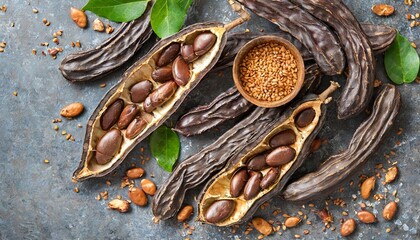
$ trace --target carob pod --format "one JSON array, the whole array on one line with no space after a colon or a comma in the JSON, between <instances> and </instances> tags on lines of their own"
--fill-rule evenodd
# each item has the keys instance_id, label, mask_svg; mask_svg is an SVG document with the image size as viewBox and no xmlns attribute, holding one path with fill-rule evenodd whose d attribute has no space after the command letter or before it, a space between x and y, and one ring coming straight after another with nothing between
<instances>
[{"instance_id":1,"label":"carob pod","mask_svg":"<svg viewBox=\"0 0 420 240\"><path fill-rule=\"evenodd\" d=\"M254 105L241 96L236 87L232 87L215 98L212 102L207 105L200 106L193 109L189 112L182 116L175 126L174 130L185 136L197 135L218 125L230 119L232 119L244 114L254 109ZM306 67L305 80L300 95L302 96L309 92L313 92L319 84L321 79L319 67L315 64L311 64Z\"/></svg>"},{"instance_id":2,"label":"carob pod","mask_svg":"<svg viewBox=\"0 0 420 240\"><path fill-rule=\"evenodd\" d=\"M225 47L222 52L221 56L215 66L211 71L215 71L224 69L233 65L234 59L237 53L246 43L255 38L266 35L268 33L261 33L238 32L234 33L229 33L227 42ZM396 36L397 32L395 28L389 26L383 25L379 25L367 23L361 23L361 26L369 41L371 45L372 50L377 54L384 52L392 43ZM288 40L294 45L298 48L305 62L306 61L313 60L313 56L305 46L295 38L287 32L286 32L280 30L269 34L279 36Z\"/></svg>"},{"instance_id":3,"label":"carob pod","mask_svg":"<svg viewBox=\"0 0 420 240\"><path fill-rule=\"evenodd\" d=\"M145 11L141 17L128 23L122 23L112 36L95 48L89 50L73 53L65 57L62 61L59 68L63 76L68 80L72 82L78 82L91 81L108 74L115 70L130 59L143 45L150 37L153 31L150 22L150 15L152 6L155 1L150 1Z\"/></svg>"},{"instance_id":4,"label":"carob pod","mask_svg":"<svg viewBox=\"0 0 420 240\"><path fill-rule=\"evenodd\" d=\"M248 220L259 207L259 206L279 193L289 178L297 168L299 168L310 152L310 145L324 124L326 116L326 105L332 98L328 96L340 86L336 83L331 81L331 86L318 96L312 94L308 95L302 100L295 103L284 112L281 117L275 120L275 124L270 128L261 129L264 133L255 141L249 141L247 145L251 147L251 150L241 152L230 158L227 166L211 179L207 183L198 197L198 221L221 226L227 226L241 223ZM236 197L231 195L230 189L235 188L234 184L238 182L232 181L239 172L237 170L247 168L249 161L259 155L265 155L265 162L281 171L278 172L269 167L260 171L250 171L250 177L243 190L243 194ZM296 135L296 141L289 145L272 148L269 143L276 135L281 134L291 129ZM220 204L219 201L231 201L233 206L235 206L230 215L224 215L218 218L212 217L212 209L214 204ZM300 114L309 109L316 112L316 117L307 120L311 120L309 124L302 128L295 125L296 119ZM278 154L279 152L287 154Z\"/></svg>"},{"instance_id":5,"label":"carob pod","mask_svg":"<svg viewBox=\"0 0 420 240\"><path fill-rule=\"evenodd\" d=\"M258 15L267 19L277 25L278 25L281 30L288 32L301 42L313 54L314 58L324 74L331 75L336 75L342 73L345 65L345 61L344 54L336 37L325 24L307 12L292 3L288 0L269 1L261 0L237 0Z\"/></svg>"},{"instance_id":6,"label":"carob pod","mask_svg":"<svg viewBox=\"0 0 420 240\"><path fill-rule=\"evenodd\" d=\"M125 72L121 80L108 91L89 119L84 142L82 156L79 166L72 175L75 180L83 180L94 177L100 177L106 175L119 166L131 150L141 141L162 124L172 115L183 101L187 95L216 63L226 41L226 32L249 19L249 15L238 3L231 1L232 8L240 14L239 18L227 24L217 23L203 23L191 25L171 37L161 40L151 49L149 53L139 60ZM199 48L201 56L193 62L188 65L189 69L187 73L190 77L184 85L178 86L173 80L162 84L153 80L151 75L156 68L156 62L164 51L173 43L186 44L200 44ZM122 102L123 106L134 105L138 107L140 116L153 116L149 119L139 119L134 116L128 116L134 123L122 123L119 127L128 127L128 130L120 129L123 139L120 147L114 153L113 157L105 162L101 160L100 165L95 157L99 139L107 133L107 129L103 129L100 123L105 111L116 102ZM154 90L146 98L143 103L134 103L131 98L133 86L147 79L153 84ZM213 36L215 40L211 48L202 43L194 41L203 34ZM145 127L143 121L148 122ZM171 65L176 68L176 63ZM207 51L204 54L203 49Z\"/></svg>"},{"instance_id":7,"label":"carob pod","mask_svg":"<svg viewBox=\"0 0 420 240\"><path fill-rule=\"evenodd\" d=\"M331 192L338 186L354 175L367 161L377 148L387 132L393 124L397 116L401 103L401 98L398 89L393 85L388 84L383 86L375 101L371 115L359 126L353 135L348 147L344 152L331 156L321 164L319 168L314 172L305 175L299 179L289 184L282 193L284 198L291 201L302 201L322 197Z\"/></svg>"},{"instance_id":8,"label":"carob pod","mask_svg":"<svg viewBox=\"0 0 420 240\"><path fill-rule=\"evenodd\" d=\"M375 62L372 50L369 42L359 23L352 13L342 1L319 0L293 0L291 1L317 18L323 21L333 29L337 34L339 38L346 55L348 70L348 76L347 81L341 92L338 102L338 119L347 119L356 115L365 110L369 103L373 90L373 83L375 75Z\"/></svg>"}]
</instances>

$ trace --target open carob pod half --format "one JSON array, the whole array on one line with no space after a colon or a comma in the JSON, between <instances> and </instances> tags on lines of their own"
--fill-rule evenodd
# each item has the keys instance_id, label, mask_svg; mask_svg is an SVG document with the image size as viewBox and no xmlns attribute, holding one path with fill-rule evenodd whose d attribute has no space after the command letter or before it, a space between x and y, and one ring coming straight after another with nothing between
<instances>
[{"instance_id":1,"label":"open carob pod half","mask_svg":"<svg viewBox=\"0 0 420 240\"><path fill-rule=\"evenodd\" d=\"M127 70L120 81L108 91L92 114L87 125L81 161L73 176L74 180L83 180L93 177L101 177L111 172L122 162L130 151L174 113L187 95L216 63L226 42L226 32L249 19L249 14L236 2L228 0L233 9L240 14L239 18L227 24L219 23L201 23L192 25L182 30L178 33L160 41L143 57Z\"/></svg>"},{"instance_id":2,"label":"open carob pod half","mask_svg":"<svg viewBox=\"0 0 420 240\"><path fill-rule=\"evenodd\" d=\"M319 95L309 95L286 110L272 129L267 129L258 141L250 144L254 147L248 152L239 154L230 160L226 167L206 184L198 199L198 221L221 226L227 226L240 223L249 219L261 204L278 194L284 186L289 178L309 154L310 145L324 124L326 113L326 105L331 99L329 95L340 86L332 81L330 87Z\"/></svg>"}]
</instances>

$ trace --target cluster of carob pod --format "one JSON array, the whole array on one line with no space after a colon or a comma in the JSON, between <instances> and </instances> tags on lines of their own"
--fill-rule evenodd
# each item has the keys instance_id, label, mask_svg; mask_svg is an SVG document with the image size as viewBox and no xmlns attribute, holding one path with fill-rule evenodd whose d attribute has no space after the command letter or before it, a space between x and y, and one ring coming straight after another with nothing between
<instances>
[{"instance_id":1,"label":"cluster of carob pod","mask_svg":"<svg viewBox=\"0 0 420 240\"><path fill-rule=\"evenodd\" d=\"M315 172L307 174L292 183L287 181L310 154L309 148L325 121L326 105L330 100L329 94L339 87L336 82L319 95L311 94L319 87L322 75L336 75L342 73L347 62L348 76L338 101L338 118L345 119L355 116L366 109L372 95L375 63L374 54L381 53L389 47L396 35L396 30L386 26L359 23L342 1L311 0L275 1L251 0L237 0L257 14L278 25L281 29L275 34L290 40L300 51L305 61L306 71L305 83L296 100L286 106L270 109L255 107L244 99L234 87L218 96L209 105L197 107L183 116L176 125L175 130L186 136L199 134L228 120L247 115L217 140L200 151L184 160L177 166L169 178L158 190L153 200L153 212L156 218L164 220L175 216L182 206L186 191L206 182L198 200L198 220L220 226L227 226L248 220L262 203L279 194L286 200L297 201L312 199L327 194L353 175L375 150L396 118L400 105L400 95L394 85L384 85L377 95L371 114L357 129L345 151L329 157ZM189 26L178 33L157 43L149 52L126 71L117 85L110 89L89 119L81 161L73 176L76 181L106 175L116 168L133 148L166 120L178 107L188 94L209 71L231 66L236 53L248 41L261 34L238 33L228 34L229 30L249 19L249 14L236 1L228 0L233 9L240 14L239 18L228 24L216 23L202 23ZM113 36L95 49L73 54L64 59L60 68L64 76L71 81L90 81L109 73L133 56L151 35L150 18L150 4L142 17L130 23L123 24ZM85 64L94 61L95 65Z\"/></svg>"}]
</instances>

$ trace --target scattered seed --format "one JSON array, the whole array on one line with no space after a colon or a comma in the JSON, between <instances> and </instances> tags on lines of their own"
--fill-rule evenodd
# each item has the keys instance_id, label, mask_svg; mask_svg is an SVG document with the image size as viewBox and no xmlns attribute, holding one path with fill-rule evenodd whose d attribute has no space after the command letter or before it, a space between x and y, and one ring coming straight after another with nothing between
<instances>
[{"instance_id":1,"label":"scattered seed","mask_svg":"<svg viewBox=\"0 0 420 240\"><path fill-rule=\"evenodd\" d=\"M340 234L344 237L351 235L355 230L356 228L356 223L354 219L352 218L350 218L343 222L343 223L340 229Z\"/></svg>"},{"instance_id":2,"label":"scattered seed","mask_svg":"<svg viewBox=\"0 0 420 240\"><path fill-rule=\"evenodd\" d=\"M305 234L303 235L307 235L311 232L307 229L304 229L303 233Z\"/></svg>"},{"instance_id":3,"label":"scattered seed","mask_svg":"<svg viewBox=\"0 0 420 240\"><path fill-rule=\"evenodd\" d=\"M372 176L364 181L361 186L361 196L363 199L367 199L369 198L371 193L375 186L376 179L375 176Z\"/></svg>"},{"instance_id":4,"label":"scattered seed","mask_svg":"<svg viewBox=\"0 0 420 240\"><path fill-rule=\"evenodd\" d=\"M4 5L0 7L0 11L6 12L7 11L7 7L8 6Z\"/></svg>"},{"instance_id":5,"label":"scattered seed","mask_svg":"<svg viewBox=\"0 0 420 240\"><path fill-rule=\"evenodd\" d=\"M32 49L32 54L34 55L38 54L37 53L36 49Z\"/></svg>"},{"instance_id":6,"label":"scattered seed","mask_svg":"<svg viewBox=\"0 0 420 240\"><path fill-rule=\"evenodd\" d=\"M107 34L111 34L114 30L115 29L108 24L106 24L106 32Z\"/></svg>"},{"instance_id":7,"label":"scattered seed","mask_svg":"<svg viewBox=\"0 0 420 240\"><path fill-rule=\"evenodd\" d=\"M75 44L76 47L81 48L81 44L79 40L77 40Z\"/></svg>"},{"instance_id":8,"label":"scattered seed","mask_svg":"<svg viewBox=\"0 0 420 240\"><path fill-rule=\"evenodd\" d=\"M47 164L49 163L49 160L48 159L44 159L44 161L43 162Z\"/></svg>"},{"instance_id":9,"label":"scattered seed","mask_svg":"<svg viewBox=\"0 0 420 240\"><path fill-rule=\"evenodd\" d=\"M383 217L386 221L391 221L394 217L397 211L397 203L392 201L385 206L382 213Z\"/></svg>"},{"instance_id":10,"label":"scattered seed","mask_svg":"<svg viewBox=\"0 0 420 240\"><path fill-rule=\"evenodd\" d=\"M386 228L386 233L390 233L391 232L391 228Z\"/></svg>"},{"instance_id":11,"label":"scattered seed","mask_svg":"<svg viewBox=\"0 0 420 240\"><path fill-rule=\"evenodd\" d=\"M374 223L376 220L376 218L374 214L368 211L364 210L357 212L357 216L360 221L364 223Z\"/></svg>"},{"instance_id":12,"label":"scattered seed","mask_svg":"<svg viewBox=\"0 0 420 240\"><path fill-rule=\"evenodd\" d=\"M77 124L78 129L79 128L82 128L83 127L82 124L78 123L80 124Z\"/></svg>"},{"instance_id":13,"label":"scattered seed","mask_svg":"<svg viewBox=\"0 0 420 240\"><path fill-rule=\"evenodd\" d=\"M79 190L76 186L74 189L74 192L79 193Z\"/></svg>"},{"instance_id":14,"label":"scattered seed","mask_svg":"<svg viewBox=\"0 0 420 240\"><path fill-rule=\"evenodd\" d=\"M100 32L103 32L105 29L104 25L102 21L100 19L96 18L93 23L93 30Z\"/></svg>"},{"instance_id":15,"label":"scattered seed","mask_svg":"<svg viewBox=\"0 0 420 240\"><path fill-rule=\"evenodd\" d=\"M396 166L391 166L393 167L389 168L385 176L385 183L390 183L394 181L397 178L398 174L398 167Z\"/></svg>"},{"instance_id":16,"label":"scattered seed","mask_svg":"<svg viewBox=\"0 0 420 240\"><path fill-rule=\"evenodd\" d=\"M58 131L59 129L58 125L55 125L54 123L54 127L53 127L55 131Z\"/></svg>"},{"instance_id":17,"label":"scattered seed","mask_svg":"<svg viewBox=\"0 0 420 240\"><path fill-rule=\"evenodd\" d=\"M13 94L15 97L18 96L18 92L16 91L14 91Z\"/></svg>"},{"instance_id":18,"label":"scattered seed","mask_svg":"<svg viewBox=\"0 0 420 240\"><path fill-rule=\"evenodd\" d=\"M106 87L106 83L103 83L99 85L101 87L99 88L103 88Z\"/></svg>"},{"instance_id":19,"label":"scattered seed","mask_svg":"<svg viewBox=\"0 0 420 240\"><path fill-rule=\"evenodd\" d=\"M81 28L85 28L87 24L87 17L84 11L81 10L73 7L71 7L70 12L71 19L75 22L77 26Z\"/></svg>"},{"instance_id":20,"label":"scattered seed","mask_svg":"<svg viewBox=\"0 0 420 240\"><path fill-rule=\"evenodd\" d=\"M262 218L258 217L256 217L252 219L252 224L255 228L258 231L265 236L266 236L270 235L273 231L271 224L267 222L267 221Z\"/></svg>"},{"instance_id":21,"label":"scattered seed","mask_svg":"<svg viewBox=\"0 0 420 240\"><path fill-rule=\"evenodd\" d=\"M116 210L122 213L127 212L129 209L130 203L127 201L126 200L114 199L108 203L108 207L113 210Z\"/></svg>"},{"instance_id":22,"label":"scattered seed","mask_svg":"<svg viewBox=\"0 0 420 240\"><path fill-rule=\"evenodd\" d=\"M393 14L395 9L394 8L393 6L385 4L377 4L373 6L372 7L371 9L373 13L374 13L378 16L389 16Z\"/></svg>"},{"instance_id":23,"label":"scattered seed","mask_svg":"<svg viewBox=\"0 0 420 240\"><path fill-rule=\"evenodd\" d=\"M35 14L39 12L37 9L33 8L32 10L33 14L34 12Z\"/></svg>"},{"instance_id":24,"label":"scattered seed","mask_svg":"<svg viewBox=\"0 0 420 240\"><path fill-rule=\"evenodd\" d=\"M298 225L301 221L302 220L298 217L290 217L286 219L284 223L284 227L285 226L288 228L292 228Z\"/></svg>"},{"instance_id":25,"label":"scattered seed","mask_svg":"<svg viewBox=\"0 0 420 240\"><path fill-rule=\"evenodd\" d=\"M64 129L61 133L62 135L66 135L67 133Z\"/></svg>"}]
</instances>

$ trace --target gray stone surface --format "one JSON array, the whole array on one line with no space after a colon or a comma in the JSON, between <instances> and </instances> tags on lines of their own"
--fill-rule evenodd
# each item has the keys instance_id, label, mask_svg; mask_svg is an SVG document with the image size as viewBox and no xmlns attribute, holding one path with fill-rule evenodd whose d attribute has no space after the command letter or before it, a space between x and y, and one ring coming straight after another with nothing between
<instances>
[{"instance_id":1,"label":"gray stone surface","mask_svg":"<svg viewBox=\"0 0 420 240\"><path fill-rule=\"evenodd\" d=\"M124 172L132 163L141 164L140 156L150 156L147 141L139 144L117 170L115 175L75 184L71 183L71 176L80 159L85 128L77 128L78 123L85 125L88 118L105 92L118 80L123 72L133 61L124 65L121 70L95 82L84 84L70 84L61 75L57 67L64 56L79 49L70 47L70 42L80 40L83 49L90 49L106 38L107 34L94 32L90 27L83 30L74 25L68 15L70 6L82 7L85 1L21 0L3 0L0 5L7 5L7 12L0 12L0 41L7 41L7 46L4 53L0 53L0 157L0 239L183 239L188 237L192 239L257 239L258 233L254 230L248 235L243 235L247 225L243 224L233 234L231 228L220 228L200 224L192 220L188 223L196 229L190 237L186 229L174 220L153 224L151 206L143 208L132 206L131 212L122 214L108 210L106 206L107 201L98 201L94 198L101 192L107 190L111 199L117 196L127 197L127 189L120 189L119 185ZM375 193L384 193L388 188L387 201L396 199L389 193L396 191L399 199L399 212L395 220L386 223L380 215L385 201L366 201L372 211L378 215L379 222L371 225L358 224L358 230L350 239L419 239L419 217L418 208L420 189L418 178L420 171L419 133L420 113L419 83L398 86L402 94L403 106L399 117L387 138L366 166L358 174L373 175L375 164L382 163L386 169L391 165L383 155L393 150L396 155L390 157L390 162L397 162L401 174L395 183L384 186L377 183ZM309 208L303 209L301 204L285 202L278 199L272 199L264 210L257 211L256 215L277 222L285 221L281 214L274 216L272 212L279 209L284 213L296 216L298 209L306 214L313 225L301 223L299 227L282 232L282 238L291 239L297 233L304 239L338 239L341 214L345 209L353 218L361 200L357 187L358 177L354 176L355 185L351 187L346 184L344 193L333 193L332 198L343 198L348 204L343 208L334 206L330 200L330 208L335 217L333 225L337 230L322 231L323 224ZM415 0L413 7L403 6L403 1L357 0L347 2L360 21L388 24L397 28L420 47L420 27L410 29L404 14L420 12L419 1ZM331 103L329 111L329 120L319 136L329 140L319 151L307 160L303 170L312 169L328 156L345 148L354 130L366 115L347 121L338 121L335 117L335 104ZM213 73L206 77L167 124L172 126L177 118L195 105L205 103L232 84L229 69L222 78ZM196 0L187 20L188 24L199 21L214 20L226 22L234 18L225 0ZM181 159L200 150L219 136L234 123L230 123L200 136L188 138L181 137L182 143ZM63 119L58 132L53 130L52 119L59 117L61 107L76 100L82 102L87 107L81 116L73 120ZM56 60L40 54L47 49L40 46L40 42L49 42L53 47L52 34L62 28L64 32L59 45L65 49ZM158 167L153 159L145 163L146 176L160 185L170 175ZM384 2L396 5L396 14L388 18L375 17L370 11L371 4ZM253 16L252 20L237 31L247 28L256 31L264 28L266 32L275 31L276 27L263 19ZM378 79L388 82L384 73L379 55ZM72 134L77 141L67 141L61 134L62 129ZM196 190L188 193L187 202L194 205ZM314 202L317 210L324 207L324 201ZM42 22L44 17L52 24L47 28ZM89 22L97 17L88 12ZM400 136L395 135L399 128L404 128ZM304 237L303 230L308 229L311 233ZM37 49L37 55L31 55L31 49ZM38 15L31 12L33 8L39 9ZM104 180L110 180L113 185L107 186ZM79 187L80 193L73 192L74 187ZM108 84L105 88L98 87L102 83ZM279 239L278 234L268 238ZM45 164L43 159L48 159L51 163ZM391 233L384 232L389 226ZM352 201L353 193L358 197ZM154 44L152 39L147 47ZM119 24L111 23L115 28ZM19 95L13 96L15 90Z\"/></svg>"}]
</instances>

